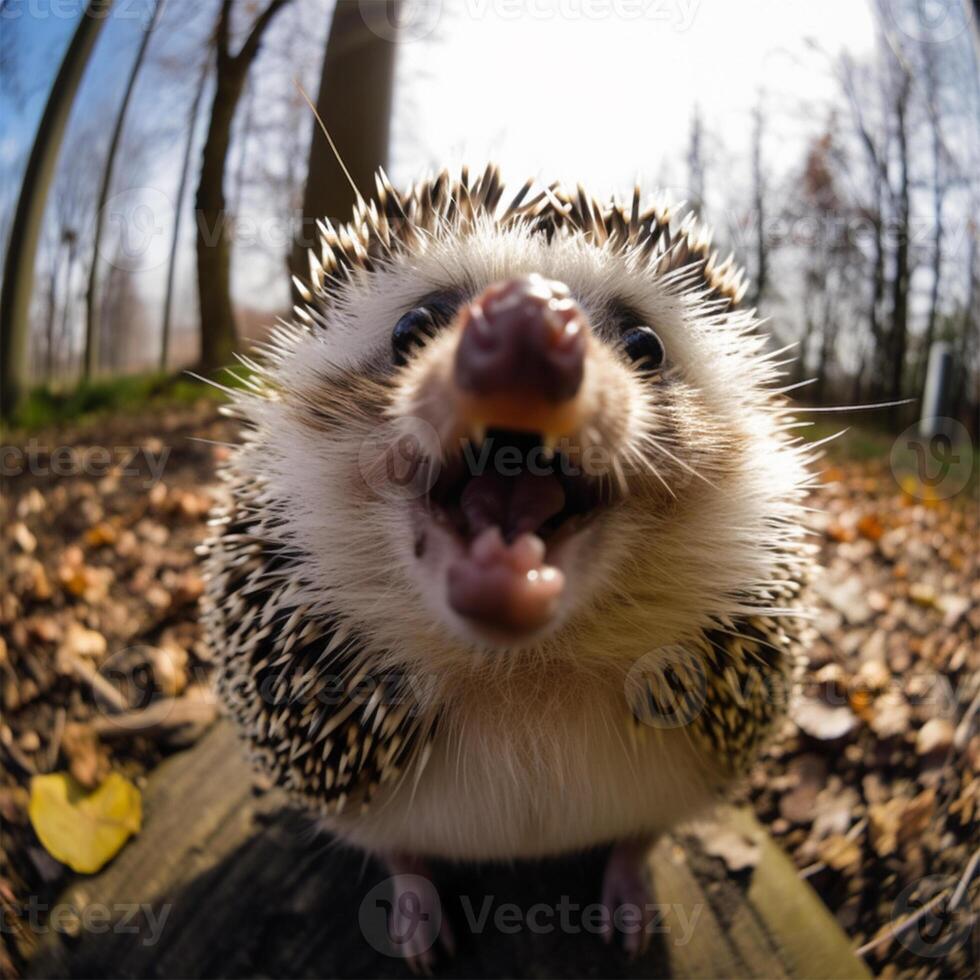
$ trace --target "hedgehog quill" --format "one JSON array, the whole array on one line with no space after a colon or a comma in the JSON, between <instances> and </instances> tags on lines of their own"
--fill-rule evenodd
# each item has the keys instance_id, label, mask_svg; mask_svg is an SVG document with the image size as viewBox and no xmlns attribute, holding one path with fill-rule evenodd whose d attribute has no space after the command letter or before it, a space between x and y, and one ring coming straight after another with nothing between
<instances>
[{"instance_id":1,"label":"hedgehog quill","mask_svg":"<svg viewBox=\"0 0 980 980\"><path fill-rule=\"evenodd\" d=\"M503 861L612 845L600 899L611 913L620 903L647 900L646 853L657 836L712 804L747 767L784 708L802 648L800 601L812 558L800 519L812 453L801 444L783 394L781 352L770 353L754 311L742 308L743 278L730 259L720 264L694 217L676 220L665 205L644 206L638 188L626 203L601 203L582 191L527 183L509 195L492 165L476 178L443 174L398 192L380 172L374 199L360 201L349 225L322 224L293 320L281 324L249 363L251 374L229 410L243 421L241 440L225 469L226 498L207 549L206 625L218 660L218 689L256 764L339 837L389 864L396 901L432 858ZM446 922L437 937L419 929L403 950L415 967L429 968L434 940L452 945Z\"/></svg>"}]
</instances>

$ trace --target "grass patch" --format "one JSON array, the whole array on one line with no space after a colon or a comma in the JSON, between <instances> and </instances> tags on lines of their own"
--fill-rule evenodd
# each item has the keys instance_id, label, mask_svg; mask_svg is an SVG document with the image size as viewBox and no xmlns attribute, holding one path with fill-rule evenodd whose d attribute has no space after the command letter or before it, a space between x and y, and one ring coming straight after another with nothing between
<instances>
[{"instance_id":1,"label":"grass patch","mask_svg":"<svg viewBox=\"0 0 980 980\"><path fill-rule=\"evenodd\" d=\"M32 389L10 421L4 424L4 430L30 431L69 424L73 425L103 416L141 411L154 406L192 404L206 398L219 402L226 399L221 391L182 372L177 374L152 373L101 379L82 383L73 388L61 391L42 386ZM228 372L222 372L219 381L228 386L239 386ZM236 373L241 374L244 369L238 365Z\"/></svg>"}]
</instances>

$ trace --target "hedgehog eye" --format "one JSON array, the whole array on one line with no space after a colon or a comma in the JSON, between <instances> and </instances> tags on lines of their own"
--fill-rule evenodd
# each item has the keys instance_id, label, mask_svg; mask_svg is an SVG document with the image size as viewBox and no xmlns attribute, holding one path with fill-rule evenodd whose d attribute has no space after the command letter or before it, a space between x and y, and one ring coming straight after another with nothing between
<instances>
[{"instance_id":1,"label":"hedgehog eye","mask_svg":"<svg viewBox=\"0 0 980 980\"><path fill-rule=\"evenodd\" d=\"M646 372L654 371L661 367L665 359L665 350L662 342L654 330L647 326L639 326L627 330L622 337L622 342L625 352L636 365L639 370Z\"/></svg>"},{"instance_id":2,"label":"hedgehog eye","mask_svg":"<svg viewBox=\"0 0 980 980\"><path fill-rule=\"evenodd\" d=\"M398 366L404 365L414 349L422 347L434 336L438 329L450 321L458 305L458 298L444 295L435 295L422 304L409 310L398 319L392 332L391 343L394 363Z\"/></svg>"},{"instance_id":3,"label":"hedgehog eye","mask_svg":"<svg viewBox=\"0 0 980 980\"><path fill-rule=\"evenodd\" d=\"M394 362L399 366L405 364L413 348L422 347L434 335L436 324L433 314L427 307L416 307L401 316L393 329L391 341Z\"/></svg>"}]
</instances>

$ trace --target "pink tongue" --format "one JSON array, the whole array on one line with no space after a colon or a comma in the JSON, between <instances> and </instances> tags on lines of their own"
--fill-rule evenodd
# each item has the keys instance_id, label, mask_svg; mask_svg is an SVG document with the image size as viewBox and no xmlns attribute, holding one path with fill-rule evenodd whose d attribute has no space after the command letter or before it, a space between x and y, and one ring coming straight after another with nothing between
<instances>
[{"instance_id":1,"label":"pink tongue","mask_svg":"<svg viewBox=\"0 0 980 980\"><path fill-rule=\"evenodd\" d=\"M525 532L536 532L548 519L561 510L565 503L565 492L559 480L552 474L535 475L525 471L514 477L506 477L490 471L471 478L463 491L460 504L472 536L495 524L509 537Z\"/></svg>"},{"instance_id":2,"label":"pink tongue","mask_svg":"<svg viewBox=\"0 0 980 980\"><path fill-rule=\"evenodd\" d=\"M553 614L564 585L564 577L559 570L544 563L545 545L534 533L522 533L508 545L496 525L490 525L470 541L467 554L450 567L448 577L449 603L458 613L515 631L529 631L546 623Z\"/></svg>"}]
</instances>

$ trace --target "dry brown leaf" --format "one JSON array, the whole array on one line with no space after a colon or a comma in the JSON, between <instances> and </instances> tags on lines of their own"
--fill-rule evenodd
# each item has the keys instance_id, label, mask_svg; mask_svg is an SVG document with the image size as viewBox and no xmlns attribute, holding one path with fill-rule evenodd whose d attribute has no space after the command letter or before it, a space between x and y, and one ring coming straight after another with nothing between
<instances>
[{"instance_id":1,"label":"dry brown leaf","mask_svg":"<svg viewBox=\"0 0 980 980\"><path fill-rule=\"evenodd\" d=\"M857 841L848 838L842 834L834 834L820 842L817 853L819 859L835 870L843 871L856 866L860 863L862 855L862 849Z\"/></svg>"}]
</instances>

